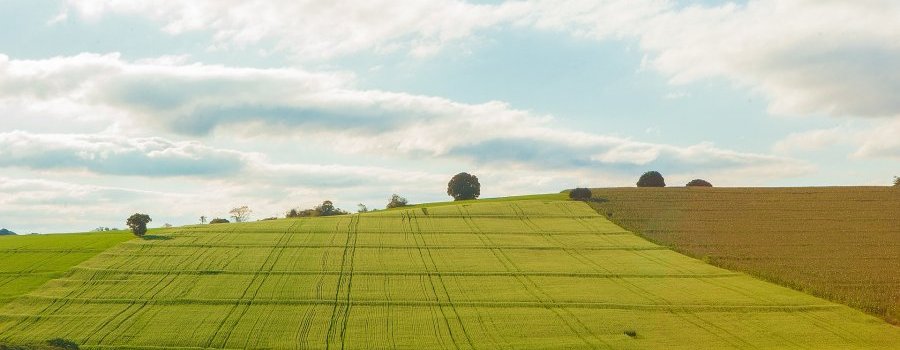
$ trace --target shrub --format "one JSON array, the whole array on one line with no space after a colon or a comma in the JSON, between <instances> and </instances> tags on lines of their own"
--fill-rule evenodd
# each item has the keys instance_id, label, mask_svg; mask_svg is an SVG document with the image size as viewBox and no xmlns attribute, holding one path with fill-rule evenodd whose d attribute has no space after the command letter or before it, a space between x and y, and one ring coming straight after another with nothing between
<instances>
[{"instance_id":1,"label":"shrub","mask_svg":"<svg viewBox=\"0 0 900 350\"><path fill-rule=\"evenodd\" d=\"M592 193L590 189L586 188L575 188L569 192L569 197L570 199L579 200L587 200L591 199Z\"/></svg>"},{"instance_id":2,"label":"shrub","mask_svg":"<svg viewBox=\"0 0 900 350\"><path fill-rule=\"evenodd\" d=\"M463 172L462 172L452 177L448 184L447 194L454 198L455 201L477 199L480 195L480 184L476 176Z\"/></svg>"},{"instance_id":3,"label":"shrub","mask_svg":"<svg viewBox=\"0 0 900 350\"><path fill-rule=\"evenodd\" d=\"M230 223L230 221L226 219L220 218L216 218L214 219L213 219L208 223L213 224L223 224Z\"/></svg>"},{"instance_id":4,"label":"shrub","mask_svg":"<svg viewBox=\"0 0 900 350\"><path fill-rule=\"evenodd\" d=\"M663 176L659 172L655 171L649 171L642 174L637 183L637 187L666 187L665 182Z\"/></svg>"},{"instance_id":5,"label":"shrub","mask_svg":"<svg viewBox=\"0 0 900 350\"><path fill-rule=\"evenodd\" d=\"M388 209L407 206L408 205L408 201L407 199L396 194L393 194L389 202L386 207Z\"/></svg>"},{"instance_id":6,"label":"shrub","mask_svg":"<svg viewBox=\"0 0 900 350\"><path fill-rule=\"evenodd\" d=\"M55 339L47 340L47 344L54 347L67 350L79 350L79 345L73 341L67 339L59 338L53 338Z\"/></svg>"},{"instance_id":7,"label":"shrub","mask_svg":"<svg viewBox=\"0 0 900 350\"><path fill-rule=\"evenodd\" d=\"M314 207L315 211L317 211L320 216L326 216L341 215L347 214L349 213L334 206L332 201L326 199L321 205Z\"/></svg>"},{"instance_id":8,"label":"shrub","mask_svg":"<svg viewBox=\"0 0 900 350\"><path fill-rule=\"evenodd\" d=\"M635 330L628 329L630 330L625 330L624 333L626 335L633 338L637 336L637 334Z\"/></svg>"},{"instance_id":9,"label":"shrub","mask_svg":"<svg viewBox=\"0 0 900 350\"><path fill-rule=\"evenodd\" d=\"M147 232L147 224L152 221L149 215L145 214L136 213L129 217L126 221L127 226L129 227L136 236L141 237Z\"/></svg>"},{"instance_id":10,"label":"shrub","mask_svg":"<svg viewBox=\"0 0 900 350\"><path fill-rule=\"evenodd\" d=\"M696 179L692 180L685 185L688 187L713 187L712 184L705 180L701 179Z\"/></svg>"}]
</instances>

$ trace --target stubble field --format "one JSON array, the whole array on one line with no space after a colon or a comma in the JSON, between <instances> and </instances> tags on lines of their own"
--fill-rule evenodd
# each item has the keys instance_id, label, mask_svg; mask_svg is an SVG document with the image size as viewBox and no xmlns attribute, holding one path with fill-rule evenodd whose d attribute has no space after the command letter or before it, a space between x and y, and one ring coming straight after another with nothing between
<instances>
[{"instance_id":1,"label":"stubble field","mask_svg":"<svg viewBox=\"0 0 900 350\"><path fill-rule=\"evenodd\" d=\"M604 215L612 213L612 220L656 242L722 267L745 272L832 300L858 308L900 325L900 190L889 187L832 187L828 188L641 188L595 189L593 194L610 200L597 206Z\"/></svg>"}]
</instances>

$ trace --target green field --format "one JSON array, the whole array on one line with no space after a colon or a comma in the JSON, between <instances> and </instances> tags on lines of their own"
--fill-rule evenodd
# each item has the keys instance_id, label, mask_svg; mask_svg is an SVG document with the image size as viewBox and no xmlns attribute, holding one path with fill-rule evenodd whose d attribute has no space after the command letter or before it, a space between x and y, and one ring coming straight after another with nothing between
<instances>
[{"instance_id":1,"label":"green field","mask_svg":"<svg viewBox=\"0 0 900 350\"><path fill-rule=\"evenodd\" d=\"M130 234L122 232L107 232L105 233L42 235L12 236L0 236L0 305L35 289L52 279L62 276L72 267L119 243L132 238Z\"/></svg>"},{"instance_id":2,"label":"green field","mask_svg":"<svg viewBox=\"0 0 900 350\"><path fill-rule=\"evenodd\" d=\"M76 266L65 275L0 308L0 341L37 342L56 337L71 338L87 348L126 348L431 349L617 348L630 349L713 348L890 349L900 344L900 329L862 312L689 258L640 238L605 219L584 203L556 200L553 196L505 201L484 201L434 205L357 215L187 227L155 232L155 239L126 241Z\"/></svg>"}]
</instances>

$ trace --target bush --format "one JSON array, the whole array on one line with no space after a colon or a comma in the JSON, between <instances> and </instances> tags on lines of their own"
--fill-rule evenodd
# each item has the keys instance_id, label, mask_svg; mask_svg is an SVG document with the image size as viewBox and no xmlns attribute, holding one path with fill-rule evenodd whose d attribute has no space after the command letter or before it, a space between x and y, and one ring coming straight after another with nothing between
<instances>
[{"instance_id":1,"label":"bush","mask_svg":"<svg viewBox=\"0 0 900 350\"><path fill-rule=\"evenodd\" d=\"M463 172L462 172L452 177L448 184L447 194L454 198L455 201L477 199L480 195L480 184L476 176Z\"/></svg>"},{"instance_id":2,"label":"bush","mask_svg":"<svg viewBox=\"0 0 900 350\"><path fill-rule=\"evenodd\" d=\"M149 215L145 214L136 213L129 217L126 221L127 226L129 227L136 236L141 237L147 232L147 224L152 221Z\"/></svg>"},{"instance_id":3,"label":"bush","mask_svg":"<svg viewBox=\"0 0 900 350\"><path fill-rule=\"evenodd\" d=\"M655 171L649 171L642 174L637 183L637 187L666 187L665 182L663 176L659 172Z\"/></svg>"},{"instance_id":4,"label":"bush","mask_svg":"<svg viewBox=\"0 0 900 350\"><path fill-rule=\"evenodd\" d=\"M712 184L705 180L701 179L696 179L692 180L685 185L688 187L713 187Z\"/></svg>"},{"instance_id":5,"label":"bush","mask_svg":"<svg viewBox=\"0 0 900 350\"><path fill-rule=\"evenodd\" d=\"M315 207L314 210L318 212L318 216L323 216L344 215L349 213L334 206L332 201L326 200L320 205Z\"/></svg>"},{"instance_id":6,"label":"bush","mask_svg":"<svg viewBox=\"0 0 900 350\"><path fill-rule=\"evenodd\" d=\"M230 221L226 219L220 218L216 218L214 219L213 219L208 223L213 224L225 224L230 223Z\"/></svg>"},{"instance_id":7,"label":"bush","mask_svg":"<svg viewBox=\"0 0 900 350\"><path fill-rule=\"evenodd\" d=\"M78 350L80 345L70 340L60 338L56 338L43 343L45 344L25 345L12 344L4 343L0 343L0 350Z\"/></svg>"},{"instance_id":8,"label":"bush","mask_svg":"<svg viewBox=\"0 0 900 350\"><path fill-rule=\"evenodd\" d=\"M586 188L575 188L569 192L569 198L575 200L587 200L591 199L592 193L590 189Z\"/></svg>"},{"instance_id":9,"label":"bush","mask_svg":"<svg viewBox=\"0 0 900 350\"><path fill-rule=\"evenodd\" d=\"M47 344L54 347L67 350L79 350L79 345L73 341L61 338L56 338L47 341Z\"/></svg>"},{"instance_id":10,"label":"bush","mask_svg":"<svg viewBox=\"0 0 900 350\"><path fill-rule=\"evenodd\" d=\"M388 209L394 208L403 207L408 205L408 201L407 199L396 194L393 194L389 202L386 207Z\"/></svg>"}]
</instances>

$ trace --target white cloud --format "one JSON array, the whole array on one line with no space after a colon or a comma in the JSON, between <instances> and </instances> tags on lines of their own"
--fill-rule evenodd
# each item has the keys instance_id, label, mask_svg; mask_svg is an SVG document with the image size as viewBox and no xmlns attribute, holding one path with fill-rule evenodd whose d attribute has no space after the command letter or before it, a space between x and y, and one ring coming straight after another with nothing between
<instances>
[{"instance_id":1,"label":"white cloud","mask_svg":"<svg viewBox=\"0 0 900 350\"><path fill-rule=\"evenodd\" d=\"M521 14L525 7L519 3L507 3L500 5L477 5L455 0L417 1L413 0L401 1L390 0L364 1L341 0L335 1L307 1L277 0L273 1L211 0L176 1L162 0L130 1L126 0L68 0L68 8L89 20L112 14L144 16L163 24L163 30L174 35L192 31L208 31L212 33L215 47L242 47L263 42L273 42L276 49L286 51L302 59L320 59L367 50L380 51L406 50L414 55L431 55L448 43L470 36L476 30L493 26Z\"/></svg>"},{"instance_id":2,"label":"white cloud","mask_svg":"<svg viewBox=\"0 0 900 350\"><path fill-rule=\"evenodd\" d=\"M777 142L772 149L781 154L788 154L802 152L818 151L837 145L845 145L856 149L849 157L860 159L885 159L900 160L900 118L874 121L863 126L848 124L837 127L825 129L817 129L794 133Z\"/></svg>"},{"instance_id":3,"label":"white cloud","mask_svg":"<svg viewBox=\"0 0 900 350\"><path fill-rule=\"evenodd\" d=\"M116 55L81 55L43 60L1 60L0 73L0 100L28 101L33 104L66 102L96 108L100 114L112 110L122 123L130 123L124 130L138 130L149 127L189 136L202 136L215 132L230 136L298 138L319 143L331 149L352 152L384 154L416 158L452 158L473 161L477 164L514 164L534 167L578 168L604 166L632 172L639 166L677 170L689 166L702 166L709 169L751 167L767 163L780 164L788 168L805 168L802 162L783 158L722 150L706 143L687 147L636 142L625 138L586 133L554 127L553 118L514 109L502 102L467 104L436 97L354 88L352 78L340 73L310 73L297 69L253 69L169 62L158 64L125 62ZM168 145L179 149L184 145Z\"/></svg>"},{"instance_id":4,"label":"white cloud","mask_svg":"<svg viewBox=\"0 0 900 350\"><path fill-rule=\"evenodd\" d=\"M900 101L894 93L900 86L900 3L890 0L846 1L790 0L750 0L742 4L680 6L677 2L662 0L556 0L508 1L498 5L477 5L455 0L425 1L241 1L203 0L184 2L160 0L137 1L115 0L68 0L68 8L88 20L111 14L144 16L165 24L163 29L174 34L198 30L212 31L216 46L275 42L274 47L304 58L325 58L355 53L405 50L413 54L431 55L450 42L462 40L486 29L507 26L563 32L589 40L635 39L646 54L645 65L669 77L672 84L685 84L708 79L723 79L768 98L772 113L791 115L828 114L838 116L879 117L900 115Z\"/></svg>"},{"instance_id":5,"label":"white cloud","mask_svg":"<svg viewBox=\"0 0 900 350\"><path fill-rule=\"evenodd\" d=\"M37 134L21 131L0 133L0 167L20 167L34 169L64 169L85 170L101 174L120 175L164 176L225 176L239 172L244 165L246 156L238 152L214 149L195 142L174 142L160 138L132 138L110 135L58 134Z\"/></svg>"},{"instance_id":6,"label":"white cloud","mask_svg":"<svg viewBox=\"0 0 900 350\"><path fill-rule=\"evenodd\" d=\"M668 77L673 84L685 84L708 79L723 79L769 98L771 113L790 115L827 114L837 116L875 117L900 115L900 101L894 93L900 86L900 3L888 0L856 1L774 0L751 0L743 4L729 3L716 6L696 6L680 7L669 1L610 1L592 5L587 2L554 2L535 14L535 26L568 32L574 35L602 40L613 38L636 38L647 55L644 64ZM610 16L615 7L628 8Z\"/></svg>"}]
</instances>

